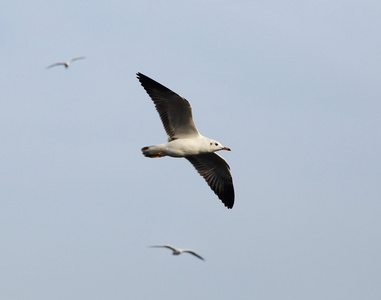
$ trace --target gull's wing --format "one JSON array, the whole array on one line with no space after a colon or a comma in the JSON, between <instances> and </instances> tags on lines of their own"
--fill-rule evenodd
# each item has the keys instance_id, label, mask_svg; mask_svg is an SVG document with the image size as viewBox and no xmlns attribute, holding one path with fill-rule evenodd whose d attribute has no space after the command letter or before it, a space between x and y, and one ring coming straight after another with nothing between
<instances>
[{"instance_id":1,"label":"gull's wing","mask_svg":"<svg viewBox=\"0 0 381 300\"><path fill-rule=\"evenodd\" d=\"M83 59L86 57L75 57L77 58L73 58L67 62L69 63L73 62L77 60Z\"/></svg>"},{"instance_id":2,"label":"gull's wing","mask_svg":"<svg viewBox=\"0 0 381 300\"><path fill-rule=\"evenodd\" d=\"M159 114L166 132L169 137L169 140L173 140L179 138L185 138L200 135L194 123L192 115L192 110L191 106L187 100L167 88L159 83L140 73L137 73L137 77L145 90L153 101Z\"/></svg>"},{"instance_id":3,"label":"gull's wing","mask_svg":"<svg viewBox=\"0 0 381 300\"><path fill-rule=\"evenodd\" d=\"M65 65L65 63L63 62L58 62L56 63L51 65L47 67L47 69L50 68L61 65Z\"/></svg>"},{"instance_id":4,"label":"gull's wing","mask_svg":"<svg viewBox=\"0 0 381 300\"><path fill-rule=\"evenodd\" d=\"M172 250L173 251L177 251L179 250L169 245L155 245L150 247L159 248L167 248Z\"/></svg>"},{"instance_id":5,"label":"gull's wing","mask_svg":"<svg viewBox=\"0 0 381 300\"><path fill-rule=\"evenodd\" d=\"M203 258L195 252L191 250L183 250L183 252L186 252L191 254L197 257L202 260L204 260L204 258Z\"/></svg>"},{"instance_id":6,"label":"gull's wing","mask_svg":"<svg viewBox=\"0 0 381 300\"><path fill-rule=\"evenodd\" d=\"M185 158L192 163L198 172L206 181L210 187L219 198L224 204L228 208L232 208L234 204L234 188L230 171L230 168L226 161L219 155L215 153L206 153L208 154L203 154L191 156L186 156Z\"/></svg>"}]
</instances>

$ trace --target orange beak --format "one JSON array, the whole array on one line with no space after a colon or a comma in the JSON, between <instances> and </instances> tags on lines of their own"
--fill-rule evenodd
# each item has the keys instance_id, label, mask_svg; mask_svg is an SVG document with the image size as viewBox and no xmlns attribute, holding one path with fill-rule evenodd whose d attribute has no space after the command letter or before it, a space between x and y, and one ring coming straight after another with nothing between
<instances>
[{"instance_id":1,"label":"orange beak","mask_svg":"<svg viewBox=\"0 0 381 300\"><path fill-rule=\"evenodd\" d=\"M220 150L224 150L231 151L231 149L227 147L224 147Z\"/></svg>"}]
</instances>

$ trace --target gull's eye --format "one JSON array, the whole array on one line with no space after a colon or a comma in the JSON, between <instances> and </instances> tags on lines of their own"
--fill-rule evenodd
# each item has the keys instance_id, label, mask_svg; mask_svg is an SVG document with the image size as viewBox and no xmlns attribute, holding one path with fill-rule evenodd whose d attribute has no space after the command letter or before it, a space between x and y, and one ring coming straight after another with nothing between
<instances>
[{"instance_id":1,"label":"gull's eye","mask_svg":"<svg viewBox=\"0 0 381 300\"><path fill-rule=\"evenodd\" d=\"M215 146L218 146L218 143L215 143Z\"/></svg>"}]
</instances>

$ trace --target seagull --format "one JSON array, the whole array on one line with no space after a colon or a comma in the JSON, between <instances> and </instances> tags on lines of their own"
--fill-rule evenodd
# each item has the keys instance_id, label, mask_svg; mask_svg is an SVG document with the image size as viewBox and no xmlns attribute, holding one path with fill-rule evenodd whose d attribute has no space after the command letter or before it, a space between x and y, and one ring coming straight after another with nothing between
<instances>
[{"instance_id":1,"label":"seagull","mask_svg":"<svg viewBox=\"0 0 381 300\"><path fill-rule=\"evenodd\" d=\"M214 192L228 209L232 208L234 204L234 189L229 164L220 156L214 152L221 150L231 151L230 149L221 145L218 141L202 136L197 129L193 120L191 106L187 100L164 86L141 73L137 73L137 77L144 88L154 103L159 114L165 130L168 136L168 142L162 144L144 147L141 150L146 157L154 158L167 156L176 157L184 157L192 164Z\"/></svg>"},{"instance_id":2,"label":"seagull","mask_svg":"<svg viewBox=\"0 0 381 300\"><path fill-rule=\"evenodd\" d=\"M195 252L191 250L181 249L175 248L169 245L159 245L155 246L150 246L153 248L167 248L172 250L174 252L171 254L175 255L179 255L183 253L189 253L197 257L202 260L205 260L200 255Z\"/></svg>"},{"instance_id":3,"label":"seagull","mask_svg":"<svg viewBox=\"0 0 381 300\"><path fill-rule=\"evenodd\" d=\"M48 68L50 68L61 65L65 66L66 69L69 68L70 64L75 61L78 60L84 59L86 57L75 57L77 58L72 58L72 59L66 62L58 62L47 67Z\"/></svg>"}]
</instances>

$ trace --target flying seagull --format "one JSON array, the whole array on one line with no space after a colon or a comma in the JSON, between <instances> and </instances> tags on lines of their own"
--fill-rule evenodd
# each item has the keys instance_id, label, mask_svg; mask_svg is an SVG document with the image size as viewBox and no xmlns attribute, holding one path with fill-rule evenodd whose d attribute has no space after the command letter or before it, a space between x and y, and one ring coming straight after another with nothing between
<instances>
[{"instance_id":1,"label":"flying seagull","mask_svg":"<svg viewBox=\"0 0 381 300\"><path fill-rule=\"evenodd\" d=\"M156 246L152 246L150 247L157 248L167 248L172 250L174 252L171 254L175 255L179 255L183 253L189 253L197 257L202 260L205 260L200 255L195 252L191 250L181 249L175 248L169 245L158 245Z\"/></svg>"},{"instance_id":2,"label":"flying seagull","mask_svg":"<svg viewBox=\"0 0 381 300\"><path fill-rule=\"evenodd\" d=\"M141 148L144 155L151 158L167 156L176 157L184 157L192 164L227 208L231 209L234 204L234 190L230 168L226 161L214 151L225 150L231 151L230 149L221 145L218 141L202 136L197 129L194 123L192 115L192 108L188 101L159 83L140 73L137 73L137 77L145 90L153 101L159 114L168 137L168 143L145 147Z\"/></svg>"},{"instance_id":3,"label":"flying seagull","mask_svg":"<svg viewBox=\"0 0 381 300\"><path fill-rule=\"evenodd\" d=\"M50 68L61 65L65 66L66 69L69 68L70 64L75 61L78 60L84 59L86 57L75 57L77 58L72 58L72 59L66 62L58 62L47 67L48 68Z\"/></svg>"}]
</instances>

